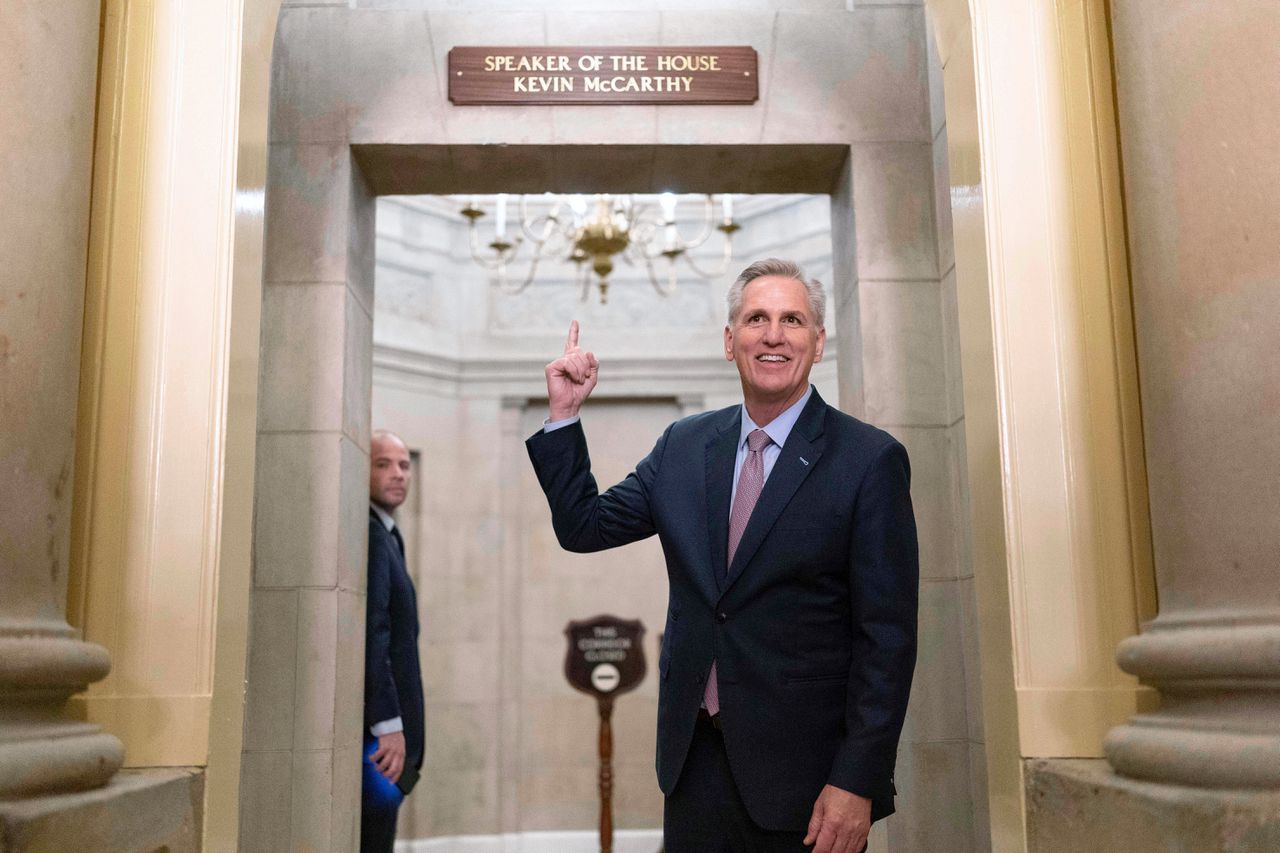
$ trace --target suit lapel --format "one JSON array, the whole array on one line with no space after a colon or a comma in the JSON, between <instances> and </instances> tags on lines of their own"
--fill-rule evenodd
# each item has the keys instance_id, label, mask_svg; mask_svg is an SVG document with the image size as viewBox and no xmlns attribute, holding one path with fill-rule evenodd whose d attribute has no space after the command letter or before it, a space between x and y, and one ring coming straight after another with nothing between
<instances>
[{"instance_id":1,"label":"suit lapel","mask_svg":"<svg viewBox=\"0 0 1280 853\"><path fill-rule=\"evenodd\" d=\"M708 600L714 602L720 597L727 555L728 524L738 437L741 429L741 407L730 408L706 446L706 486L708 521L707 526L710 550L709 572L704 585L709 593Z\"/></svg>"},{"instance_id":2,"label":"suit lapel","mask_svg":"<svg viewBox=\"0 0 1280 853\"><path fill-rule=\"evenodd\" d=\"M407 556L404 550L403 540L397 525L392 530L388 531L380 517L371 506L369 512L370 517L377 525L377 529L381 532L375 535L383 535L389 542L388 551L392 559L392 563L396 565L407 575Z\"/></svg>"},{"instance_id":3,"label":"suit lapel","mask_svg":"<svg viewBox=\"0 0 1280 853\"><path fill-rule=\"evenodd\" d=\"M746 527L721 592L725 593L734 584L763 542L770 530L797 490L815 466L824 449L823 428L827 407L815 390L787 439L762 491ZM726 525L721 554L727 546L727 529ZM728 477L732 480L732 466Z\"/></svg>"}]
</instances>

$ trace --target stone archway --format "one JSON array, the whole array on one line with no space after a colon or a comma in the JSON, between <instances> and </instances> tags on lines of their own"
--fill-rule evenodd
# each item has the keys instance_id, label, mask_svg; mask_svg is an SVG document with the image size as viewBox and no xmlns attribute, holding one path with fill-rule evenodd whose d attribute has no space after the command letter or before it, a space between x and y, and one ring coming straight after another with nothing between
<instances>
[{"instance_id":1,"label":"stone archway","mask_svg":"<svg viewBox=\"0 0 1280 853\"><path fill-rule=\"evenodd\" d=\"M499 14L479 26L464 15L305 8L284 10L276 37L267 204L252 609L241 795L243 847L348 849L357 827L364 527L372 337L373 197L390 192L646 190L831 193L841 407L898 433L913 454L925 574L921 667L903 752L903 837L939 841L959 823L966 845L974 808L965 695L977 689L964 650L964 548L960 517L958 370L947 344L954 326L940 271L924 11L917 7L884 7L827 13L663 14L654 43L749 43L774 60L762 75L762 101L751 107L636 107L604 123L588 108L453 109L443 101L442 54L452 44L528 42L531 22L544 13ZM635 18L582 13L571 38L607 44L623 31L635 38ZM928 767L932 794L913 796Z\"/></svg>"}]
</instances>

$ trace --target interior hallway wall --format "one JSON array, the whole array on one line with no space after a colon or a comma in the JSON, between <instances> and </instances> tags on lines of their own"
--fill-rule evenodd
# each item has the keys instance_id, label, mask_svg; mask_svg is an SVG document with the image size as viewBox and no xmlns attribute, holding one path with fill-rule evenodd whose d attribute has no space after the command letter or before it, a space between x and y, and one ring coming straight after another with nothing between
<instances>
[{"instance_id":1,"label":"interior hallway wall","mask_svg":"<svg viewBox=\"0 0 1280 853\"><path fill-rule=\"evenodd\" d=\"M903 360L891 374L872 355L864 370L873 372L866 382L897 403L889 412L869 412L909 450L913 471L912 493L921 540L921 641L913 694L899 759L899 785L913 791L946 792L939 798L904 795L899 801L900 812L885 820L885 849L893 851L990 851L986 740L983 717L973 541L967 465L966 416L962 376L956 260L953 232L943 60L932 24L927 38L930 105L932 203L927 210L934 241L923 253L925 261L936 264L938 280L862 284L863 325L875 346L893 346L879 336L908 334ZM963 712L944 706L963 700ZM891 175L890 179L903 185L903 176ZM896 317L911 314L910 324Z\"/></svg>"},{"instance_id":2,"label":"interior hallway wall","mask_svg":"<svg viewBox=\"0 0 1280 853\"><path fill-rule=\"evenodd\" d=\"M426 734L423 777L402 810L399 831L401 838L497 832L499 788L503 773L500 748L501 684L498 674L510 626L503 625L501 609L504 530L501 508L500 444L502 411L499 399L463 400L456 395L398 383L379 384L374 393L373 425L398 433L416 455L412 496L397 517L405 536L409 567L416 586L421 630L420 651L424 684Z\"/></svg>"},{"instance_id":3,"label":"interior hallway wall","mask_svg":"<svg viewBox=\"0 0 1280 853\"><path fill-rule=\"evenodd\" d=\"M563 676L565 622L605 613L643 620L647 629L644 648L650 672L638 690L619 699L615 712L615 823L620 829L661 826L661 798L652 775L656 723L656 640L666 612L665 570L656 540L598 556L565 554L554 541L547 508L523 452L523 438L541 424L546 403L505 406L497 399L461 399L398 387L378 387L375 392L375 422L393 429L419 454L416 516L402 518L419 600L427 738L423 780L403 810L399 836L407 839L592 827L597 819L596 703L569 687ZM679 411L672 401L592 402L584 411L584 421L600 448L593 460L602 485L622 478Z\"/></svg>"},{"instance_id":4,"label":"interior hallway wall","mask_svg":"<svg viewBox=\"0 0 1280 853\"><path fill-rule=\"evenodd\" d=\"M401 518L420 603L428 736L425 778L402 812L400 838L421 839L549 830L589 830L598 818L595 702L571 689L563 679L564 624L604 612L644 621L648 675L639 690L620 699L614 714L616 826L652 830L661 826L661 796L654 777L657 639L665 618L666 576L657 540L598 555L572 555L559 548L522 443L546 417L541 369L573 316L583 323L584 345L600 349L604 359L601 385L583 415L602 488L626 476L669 422L686 413L733 403L741 398L734 366L706 351L719 345L728 275L707 282L685 272L676 297L658 296L640 269L620 265L604 306L593 291L584 302L561 265L547 263L538 282L519 296L502 295L496 280L470 259L458 203L439 197L391 198L378 200L373 424L397 430L420 455L418 482ZM740 196L735 272L751 258L786 250L830 285L831 247L827 198L820 196ZM812 378L828 399L836 396L834 358L816 367ZM504 362L506 380L462 377ZM550 352L535 352L529 343L545 339Z\"/></svg>"}]
</instances>

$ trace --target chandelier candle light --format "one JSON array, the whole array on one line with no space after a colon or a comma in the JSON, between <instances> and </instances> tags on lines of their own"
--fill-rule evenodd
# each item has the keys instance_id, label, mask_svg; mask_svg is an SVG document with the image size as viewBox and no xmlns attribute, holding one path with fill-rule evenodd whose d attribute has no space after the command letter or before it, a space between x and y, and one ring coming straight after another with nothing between
<instances>
[{"instance_id":1,"label":"chandelier candle light","mask_svg":"<svg viewBox=\"0 0 1280 853\"><path fill-rule=\"evenodd\" d=\"M688 240L681 238L677 221L677 207L681 199L674 193L661 193L654 208L652 196L597 194L589 199L581 195L566 196L547 193L540 196L519 196L519 222L508 236L509 195L500 193L494 200L494 234L484 250L478 221L487 214L476 197L470 197L460 213L468 221L470 253L478 265L497 274L503 292L514 294L525 290L536 278L539 262L550 255L574 262L575 278L583 300L588 299L593 271L601 304L605 303L615 256L632 265L643 265L656 292L667 297L677 288L677 260L682 257L695 274L708 280L725 274L732 259L732 236L740 227L733 219L732 195L721 194L719 223L715 223L715 199L711 194L703 197L701 224L696 235ZM691 251L706 243L715 230L723 234L722 256L715 269L704 269L692 257ZM507 271L526 243L532 246L527 273L518 285L509 284ZM661 278L653 265L666 257L666 275Z\"/></svg>"}]
</instances>

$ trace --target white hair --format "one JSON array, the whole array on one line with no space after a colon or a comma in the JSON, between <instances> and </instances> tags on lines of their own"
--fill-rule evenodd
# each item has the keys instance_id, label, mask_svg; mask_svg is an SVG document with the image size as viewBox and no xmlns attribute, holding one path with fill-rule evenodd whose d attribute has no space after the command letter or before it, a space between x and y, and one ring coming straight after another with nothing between
<instances>
[{"instance_id":1,"label":"white hair","mask_svg":"<svg viewBox=\"0 0 1280 853\"><path fill-rule=\"evenodd\" d=\"M772 276L792 279L799 282L805 287L809 309L817 329L825 329L825 318L826 296L823 286L817 279L806 278L802 269L795 262L774 258L767 258L753 263L744 269L730 287L727 294L728 314L728 322L731 327L741 310L744 290L747 284L758 278Z\"/></svg>"}]
</instances>

